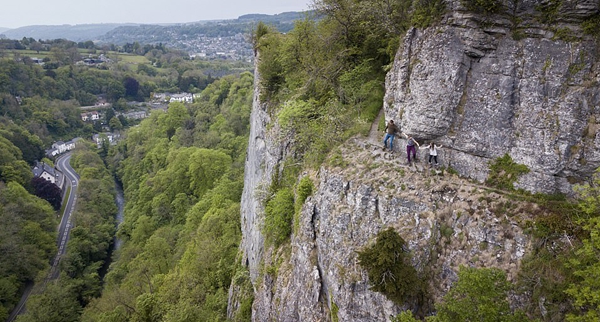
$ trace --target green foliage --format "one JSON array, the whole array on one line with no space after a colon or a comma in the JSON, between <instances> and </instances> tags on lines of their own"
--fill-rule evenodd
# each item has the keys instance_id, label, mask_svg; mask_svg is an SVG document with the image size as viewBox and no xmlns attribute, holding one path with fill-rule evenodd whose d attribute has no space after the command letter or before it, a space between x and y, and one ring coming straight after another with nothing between
<instances>
[{"instance_id":1,"label":"green foliage","mask_svg":"<svg viewBox=\"0 0 600 322\"><path fill-rule=\"evenodd\" d=\"M589 238L585 239L581 248L576 251L574 255L568 263L568 267L574 270L576 281L570 285L566 292L573 299L574 312L567 315L567 321L594 321L600 319L600 234L600 217L594 217L586 221L585 229L590 233Z\"/></svg>"},{"instance_id":2,"label":"green foliage","mask_svg":"<svg viewBox=\"0 0 600 322\"><path fill-rule=\"evenodd\" d=\"M307 198L312 194L314 190L314 186L312 180L307 175L301 179L296 188L296 198L294 206L295 208L294 219L294 232L297 232L300 224L300 213L303 205Z\"/></svg>"},{"instance_id":3,"label":"green foliage","mask_svg":"<svg viewBox=\"0 0 600 322\"><path fill-rule=\"evenodd\" d=\"M284 73L284 69L282 65L280 52L282 44L280 35L273 33L264 34L260 39L260 43L259 47L261 50L257 56L259 60L258 70L261 80L261 97L264 99L269 99L275 95L283 84L285 79Z\"/></svg>"},{"instance_id":4,"label":"green foliage","mask_svg":"<svg viewBox=\"0 0 600 322\"><path fill-rule=\"evenodd\" d=\"M458 280L444 297L442 302L436 306L437 312L437 316L431 321L491 321L527 321L528 319L520 312L512 313L510 309L507 297L510 289L510 285L506 279L506 274L498 268L473 268L461 266L458 275Z\"/></svg>"},{"instance_id":5,"label":"green foliage","mask_svg":"<svg viewBox=\"0 0 600 322\"><path fill-rule=\"evenodd\" d=\"M486 184L505 190L515 190L513 185L520 176L529 172L530 171L527 166L515 163L509 155L505 154L504 156L496 159L492 162L490 162L490 172L486 180Z\"/></svg>"},{"instance_id":6,"label":"green foliage","mask_svg":"<svg viewBox=\"0 0 600 322\"><path fill-rule=\"evenodd\" d=\"M41 295L33 298L31 307L28 302L27 314L23 316L23 321L77 321L83 307L92 299L100 295L101 288L100 269L108 255L108 249L112 242L115 230L114 216L117 210L114 201L114 181L111 175L98 155L83 146L75 151L71 160L73 167L80 176L76 211L72 214L73 226L67 246L67 252L61 259L61 269L63 273L59 281L51 286ZM55 245L54 240L43 240L50 245ZM37 229L30 233L35 236ZM63 293L68 291L68 296Z\"/></svg>"},{"instance_id":7,"label":"green foliage","mask_svg":"<svg viewBox=\"0 0 600 322\"><path fill-rule=\"evenodd\" d=\"M249 127L248 122L253 92L253 76L248 72L235 77L225 77L208 86L193 105L172 104L167 113L155 113L128 131L127 139L109 151L110 162L123 182L126 203L123 223L118 234L126 241L105 279L105 288L101 297L93 300L82 315L82 321L141 321L147 319L166 321L226 321L228 292L232 282L245 290L235 321L249 321L253 298L249 275L236 262L241 230L240 225L240 202L243 186L243 171Z\"/></svg>"},{"instance_id":8,"label":"green foliage","mask_svg":"<svg viewBox=\"0 0 600 322\"><path fill-rule=\"evenodd\" d=\"M274 29L263 22L261 20L252 31L251 39L251 43L252 43L255 50L256 51L260 46L260 42L263 37L264 36L270 33L274 33Z\"/></svg>"},{"instance_id":9,"label":"green foliage","mask_svg":"<svg viewBox=\"0 0 600 322\"><path fill-rule=\"evenodd\" d=\"M524 308L530 316L541 316L545 315L560 320L564 320L566 312L572 311L571 300L565 291L573 281L572 270L567 267L568 259L572 256L572 252L571 248L540 245L538 244L522 261L521 268L519 273L517 285L519 293L528 295L529 300L527 304ZM543 302L543 306L539 305Z\"/></svg>"},{"instance_id":10,"label":"green foliage","mask_svg":"<svg viewBox=\"0 0 600 322\"><path fill-rule=\"evenodd\" d=\"M339 320L338 314L339 310L339 308L336 303L330 300L331 304L331 321L334 322L338 322Z\"/></svg>"},{"instance_id":11,"label":"green foliage","mask_svg":"<svg viewBox=\"0 0 600 322\"><path fill-rule=\"evenodd\" d=\"M28 187L33 176L27 163L22 158L22 153L20 149L15 146L12 142L0 135L0 181L9 182L13 181L19 183L21 186Z\"/></svg>"},{"instance_id":12,"label":"green foliage","mask_svg":"<svg viewBox=\"0 0 600 322\"><path fill-rule=\"evenodd\" d=\"M239 297L229 299L233 302L238 301L240 305L234 315L233 322L246 322L251 321L252 315L252 306L254 299L254 290L250 278L249 270L238 261L238 265L236 265L235 275L232 280L232 287L233 287L240 291L233 293Z\"/></svg>"},{"instance_id":13,"label":"green foliage","mask_svg":"<svg viewBox=\"0 0 600 322\"><path fill-rule=\"evenodd\" d=\"M449 174L454 175L459 175L458 171L455 169L449 166L450 167L446 167L448 168L446 169Z\"/></svg>"},{"instance_id":14,"label":"green foliage","mask_svg":"<svg viewBox=\"0 0 600 322\"><path fill-rule=\"evenodd\" d=\"M502 3L498 1L492 0L461 0L461 2L468 10L480 13L489 14L493 14L500 13L502 9Z\"/></svg>"},{"instance_id":15,"label":"green foliage","mask_svg":"<svg viewBox=\"0 0 600 322\"><path fill-rule=\"evenodd\" d=\"M14 144L21 151L23 160L27 162L29 165L33 165L37 161L43 158L44 154L44 146L42 140L36 135L32 134L22 127L11 122L7 124L2 124L2 129L0 129L0 134Z\"/></svg>"},{"instance_id":16,"label":"green foliage","mask_svg":"<svg viewBox=\"0 0 600 322\"><path fill-rule=\"evenodd\" d=\"M422 282L418 279L417 272L411 265L407 250L405 248L405 242L402 237L391 227L379 232L375 243L358 252L359 263L367 272L372 290L381 293L398 305L403 305L409 300L423 290Z\"/></svg>"},{"instance_id":17,"label":"green foliage","mask_svg":"<svg viewBox=\"0 0 600 322\"><path fill-rule=\"evenodd\" d=\"M289 189L280 189L267 203L265 209L265 214L264 231L266 242L277 247L278 247L288 240L292 231L292 220L294 212L294 197L292 193Z\"/></svg>"},{"instance_id":18,"label":"green foliage","mask_svg":"<svg viewBox=\"0 0 600 322\"><path fill-rule=\"evenodd\" d=\"M594 15L587 19L582 22L582 28L585 34L590 35L596 38L597 39L599 39L600 35L600 13L596 13L598 14Z\"/></svg>"},{"instance_id":19,"label":"green foliage","mask_svg":"<svg viewBox=\"0 0 600 322\"><path fill-rule=\"evenodd\" d=\"M591 321L600 319L600 288L598 287L600 279L600 195L600 168L594 175L590 183L576 187L579 197L579 204L582 214L580 222L587 234L583 240L581 247L576 250L567 263L567 267L573 271L574 279L565 292L572 298L572 303L574 308L573 312L567 315L567 321Z\"/></svg>"},{"instance_id":20,"label":"green foliage","mask_svg":"<svg viewBox=\"0 0 600 322\"><path fill-rule=\"evenodd\" d=\"M553 40L559 39L564 41L567 42L572 42L577 40L578 39L576 35L574 35L572 30L566 27L562 28L555 28L554 33Z\"/></svg>"},{"instance_id":21,"label":"green foliage","mask_svg":"<svg viewBox=\"0 0 600 322\"><path fill-rule=\"evenodd\" d=\"M316 20L307 19L297 22L294 29L285 35L265 31L260 33L258 69L261 81L261 99L268 102L280 125L284 130L283 140L293 140L292 163L318 167L330 150L354 134L368 132L369 126L379 113L383 96L383 86L386 69L393 60L401 37L409 27L412 17L421 26L431 25L441 17L445 9L442 0L424 0L416 2L405 0L392 2L381 0L362 2L343 0L320 0L315 3L315 8L322 19Z\"/></svg>"},{"instance_id":22,"label":"green foliage","mask_svg":"<svg viewBox=\"0 0 600 322\"><path fill-rule=\"evenodd\" d=\"M312 181L309 176L304 176L298 184L296 191L296 196L295 209L297 213L299 212L306 199L313 193L314 189L314 185Z\"/></svg>"},{"instance_id":23,"label":"green foliage","mask_svg":"<svg viewBox=\"0 0 600 322\"><path fill-rule=\"evenodd\" d=\"M408 310L402 312L393 319L392 322L418 322L419 320L415 318L410 310Z\"/></svg>"},{"instance_id":24,"label":"green foliage","mask_svg":"<svg viewBox=\"0 0 600 322\"><path fill-rule=\"evenodd\" d=\"M0 249L2 249L2 256L0 262L0 319L6 319L8 313L19 301L20 293L26 282L34 281L38 273L49 268L50 258L56 254L56 223L53 210L48 203L30 194L21 186L15 182L4 183L0 182L0 219L2 226L0 233Z\"/></svg>"},{"instance_id":25,"label":"green foliage","mask_svg":"<svg viewBox=\"0 0 600 322\"><path fill-rule=\"evenodd\" d=\"M536 10L541 13L540 19L542 23L550 24L555 23L557 18L558 18L559 10L562 5L562 0L551 0L542 2L536 6Z\"/></svg>"},{"instance_id":26,"label":"green foliage","mask_svg":"<svg viewBox=\"0 0 600 322\"><path fill-rule=\"evenodd\" d=\"M430 26L434 23L440 20L446 9L444 1L438 0L419 0L415 1L414 8L411 19L411 24L416 27L421 28L426 28Z\"/></svg>"},{"instance_id":27,"label":"green foliage","mask_svg":"<svg viewBox=\"0 0 600 322\"><path fill-rule=\"evenodd\" d=\"M39 321L58 322L73 322L78 321L81 308L77 300L76 292L73 286L60 282L54 282L48 284L43 294L30 296L27 303L27 309L25 314L19 315L16 320L18 322L35 322Z\"/></svg>"},{"instance_id":28,"label":"green foliage","mask_svg":"<svg viewBox=\"0 0 600 322\"><path fill-rule=\"evenodd\" d=\"M595 171L595 172L592 178L591 182L583 185L576 185L574 188L578 195L579 204L578 205L581 211L585 216L584 218L595 217L600 215L600 168Z\"/></svg>"}]
</instances>

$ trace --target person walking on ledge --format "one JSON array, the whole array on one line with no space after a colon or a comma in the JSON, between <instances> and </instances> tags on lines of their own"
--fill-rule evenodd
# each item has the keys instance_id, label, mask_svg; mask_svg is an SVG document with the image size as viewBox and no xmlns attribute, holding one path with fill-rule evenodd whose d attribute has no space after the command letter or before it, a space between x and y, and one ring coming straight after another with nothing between
<instances>
[{"instance_id":1,"label":"person walking on ledge","mask_svg":"<svg viewBox=\"0 0 600 322\"><path fill-rule=\"evenodd\" d=\"M385 131L386 133L384 140L384 146L383 148L384 152L387 147L387 141L390 140L390 150L393 154L393 143L396 133L400 132L398 127L395 125L393 120L389 120L389 121L386 125Z\"/></svg>"},{"instance_id":2,"label":"person walking on ledge","mask_svg":"<svg viewBox=\"0 0 600 322\"><path fill-rule=\"evenodd\" d=\"M437 154L437 149L439 149L443 147L442 145L438 146L432 141L428 146L424 147L423 147L420 149L427 148L428 148L429 152L429 159L428 163L431 164L432 162L432 158L434 161L436 166L438 165Z\"/></svg>"},{"instance_id":3,"label":"person walking on ledge","mask_svg":"<svg viewBox=\"0 0 600 322\"><path fill-rule=\"evenodd\" d=\"M419 143L411 136L404 133L402 133L407 139L407 146L406 146L408 162L410 165L411 159L411 152L413 156L413 158L416 162L416 149L415 145L420 147Z\"/></svg>"}]
</instances>

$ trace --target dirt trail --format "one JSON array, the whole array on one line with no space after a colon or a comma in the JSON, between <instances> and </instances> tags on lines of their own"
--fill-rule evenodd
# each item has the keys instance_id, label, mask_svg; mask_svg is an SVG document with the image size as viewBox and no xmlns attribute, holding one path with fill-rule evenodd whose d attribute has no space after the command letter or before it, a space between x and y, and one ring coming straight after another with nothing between
<instances>
[{"instance_id":1,"label":"dirt trail","mask_svg":"<svg viewBox=\"0 0 600 322\"><path fill-rule=\"evenodd\" d=\"M378 115L377 116L374 121L371 125L369 133L369 137L368 137L371 142L371 143L375 144L381 140L383 136L382 132L379 132L378 127L378 126L381 120L384 116L384 110L385 109L381 108Z\"/></svg>"}]
</instances>

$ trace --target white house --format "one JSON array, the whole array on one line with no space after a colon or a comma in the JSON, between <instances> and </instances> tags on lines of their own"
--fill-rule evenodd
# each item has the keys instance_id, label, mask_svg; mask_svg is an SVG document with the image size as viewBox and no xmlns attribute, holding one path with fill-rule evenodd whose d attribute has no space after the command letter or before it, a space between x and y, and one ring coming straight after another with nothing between
<instances>
[{"instance_id":1,"label":"white house","mask_svg":"<svg viewBox=\"0 0 600 322\"><path fill-rule=\"evenodd\" d=\"M82 113L81 114L81 118L84 122L90 120L95 121L93 120L98 120L100 119L100 115L99 112L95 111L90 111L92 112Z\"/></svg>"},{"instance_id":2,"label":"white house","mask_svg":"<svg viewBox=\"0 0 600 322\"><path fill-rule=\"evenodd\" d=\"M98 148L100 148L101 147L103 142L106 141L111 145L117 142L117 141L120 137L120 134L116 133L104 132L106 133L98 134L94 134L92 138L95 143L96 143Z\"/></svg>"},{"instance_id":3,"label":"white house","mask_svg":"<svg viewBox=\"0 0 600 322\"><path fill-rule=\"evenodd\" d=\"M33 169L33 173L35 177L39 177L44 179L54 184L56 184L59 175L57 170L47 164L38 161Z\"/></svg>"},{"instance_id":4,"label":"white house","mask_svg":"<svg viewBox=\"0 0 600 322\"><path fill-rule=\"evenodd\" d=\"M122 115L127 119L143 119L147 117L147 113L144 111L131 111L133 112L125 113L121 113L117 115Z\"/></svg>"},{"instance_id":5,"label":"white house","mask_svg":"<svg viewBox=\"0 0 600 322\"><path fill-rule=\"evenodd\" d=\"M170 100L170 102L174 102L191 103L193 102L193 95L190 93L179 93L177 94L172 94Z\"/></svg>"},{"instance_id":6,"label":"white house","mask_svg":"<svg viewBox=\"0 0 600 322\"><path fill-rule=\"evenodd\" d=\"M69 151L75 148L76 147L76 143L79 139L80 138L76 138L72 140L67 142L59 141L55 142L52 146L53 149L57 149L55 150L59 152L56 154L61 154L65 152Z\"/></svg>"}]
</instances>

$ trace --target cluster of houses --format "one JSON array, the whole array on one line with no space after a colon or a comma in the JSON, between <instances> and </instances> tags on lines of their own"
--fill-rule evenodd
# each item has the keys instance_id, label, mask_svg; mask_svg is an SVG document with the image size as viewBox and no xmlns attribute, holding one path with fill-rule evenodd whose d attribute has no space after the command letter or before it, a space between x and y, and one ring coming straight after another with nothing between
<instances>
[{"instance_id":1,"label":"cluster of houses","mask_svg":"<svg viewBox=\"0 0 600 322\"><path fill-rule=\"evenodd\" d=\"M63 178L62 173L49 165L42 162L38 162L33 169L34 176L42 178L57 185L62 188L61 178ZM167 103L173 102L192 103L194 99L194 95L190 93L156 93L153 97L155 101ZM75 148L80 138L76 138L68 142L60 141L55 142L50 149L46 150L46 156L50 158L54 158L59 155L72 150ZM101 148L105 141L112 145L116 143L120 138L120 133L105 132L93 135L92 139L98 148ZM97 121L101 119L102 115L97 111L81 112L81 118L83 122L92 121ZM147 117L147 111L134 111L126 113L120 113L117 115L122 115L129 119L142 119Z\"/></svg>"},{"instance_id":2,"label":"cluster of houses","mask_svg":"<svg viewBox=\"0 0 600 322\"><path fill-rule=\"evenodd\" d=\"M90 66L96 66L105 63L109 63L110 59L105 56L104 54L100 54L99 56L95 56L91 54L86 58L82 60L77 62L76 64Z\"/></svg>"},{"instance_id":3,"label":"cluster of houses","mask_svg":"<svg viewBox=\"0 0 600 322\"><path fill-rule=\"evenodd\" d=\"M87 112L81 113L81 118L84 122L91 121L95 121L100 119L100 113L96 111L90 111L92 112Z\"/></svg>"},{"instance_id":4,"label":"cluster of houses","mask_svg":"<svg viewBox=\"0 0 600 322\"><path fill-rule=\"evenodd\" d=\"M56 185L62 189L64 185L64 177L62 173L57 169L43 162L38 161L32 170L34 177L39 177L44 179ZM52 158L69 151L75 149L77 142L81 140L80 138L73 138L75 139L66 142L62 141L58 141L53 144L51 149L46 150L46 156Z\"/></svg>"},{"instance_id":5,"label":"cluster of houses","mask_svg":"<svg viewBox=\"0 0 600 322\"><path fill-rule=\"evenodd\" d=\"M163 102L167 102L169 103L174 102L189 103L193 103L194 99L194 94L184 92L182 93L154 93L152 98L156 101Z\"/></svg>"},{"instance_id":6,"label":"cluster of houses","mask_svg":"<svg viewBox=\"0 0 600 322\"><path fill-rule=\"evenodd\" d=\"M116 143L120 137L120 133L114 133L106 132L104 133L98 134L94 134L92 138L92 139L96 144L98 148L101 148L103 143L106 141L107 142L111 145L117 144Z\"/></svg>"},{"instance_id":7,"label":"cluster of houses","mask_svg":"<svg viewBox=\"0 0 600 322\"><path fill-rule=\"evenodd\" d=\"M52 146L52 148L45 151L46 152L46 156L50 157L54 157L61 154L74 149L76 145L77 141L81 140L79 139L81 138L76 138L74 139L66 142L60 141L55 142Z\"/></svg>"},{"instance_id":8,"label":"cluster of houses","mask_svg":"<svg viewBox=\"0 0 600 322\"><path fill-rule=\"evenodd\" d=\"M127 119L143 119L147 117L147 112L145 111L130 111L132 112L123 113L119 113L115 114L118 116L122 115L123 116Z\"/></svg>"},{"instance_id":9,"label":"cluster of houses","mask_svg":"<svg viewBox=\"0 0 600 322\"><path fill-rule=\"evenodd\" d=\"M40 177L56 185L62 189L64 184L64 176L59 170L43 162L38 161L32 170L35 177ZM66 142L62 141L58 141L53 144L51 149L46 150L46 157L53 158L66 152L73 150L81 139L82 138L76 138ZM119 133L108 133L95 134L92 138L99 149L105 141L112 145L116 143L120 137Z\"/></svg>"}]
</instances>

